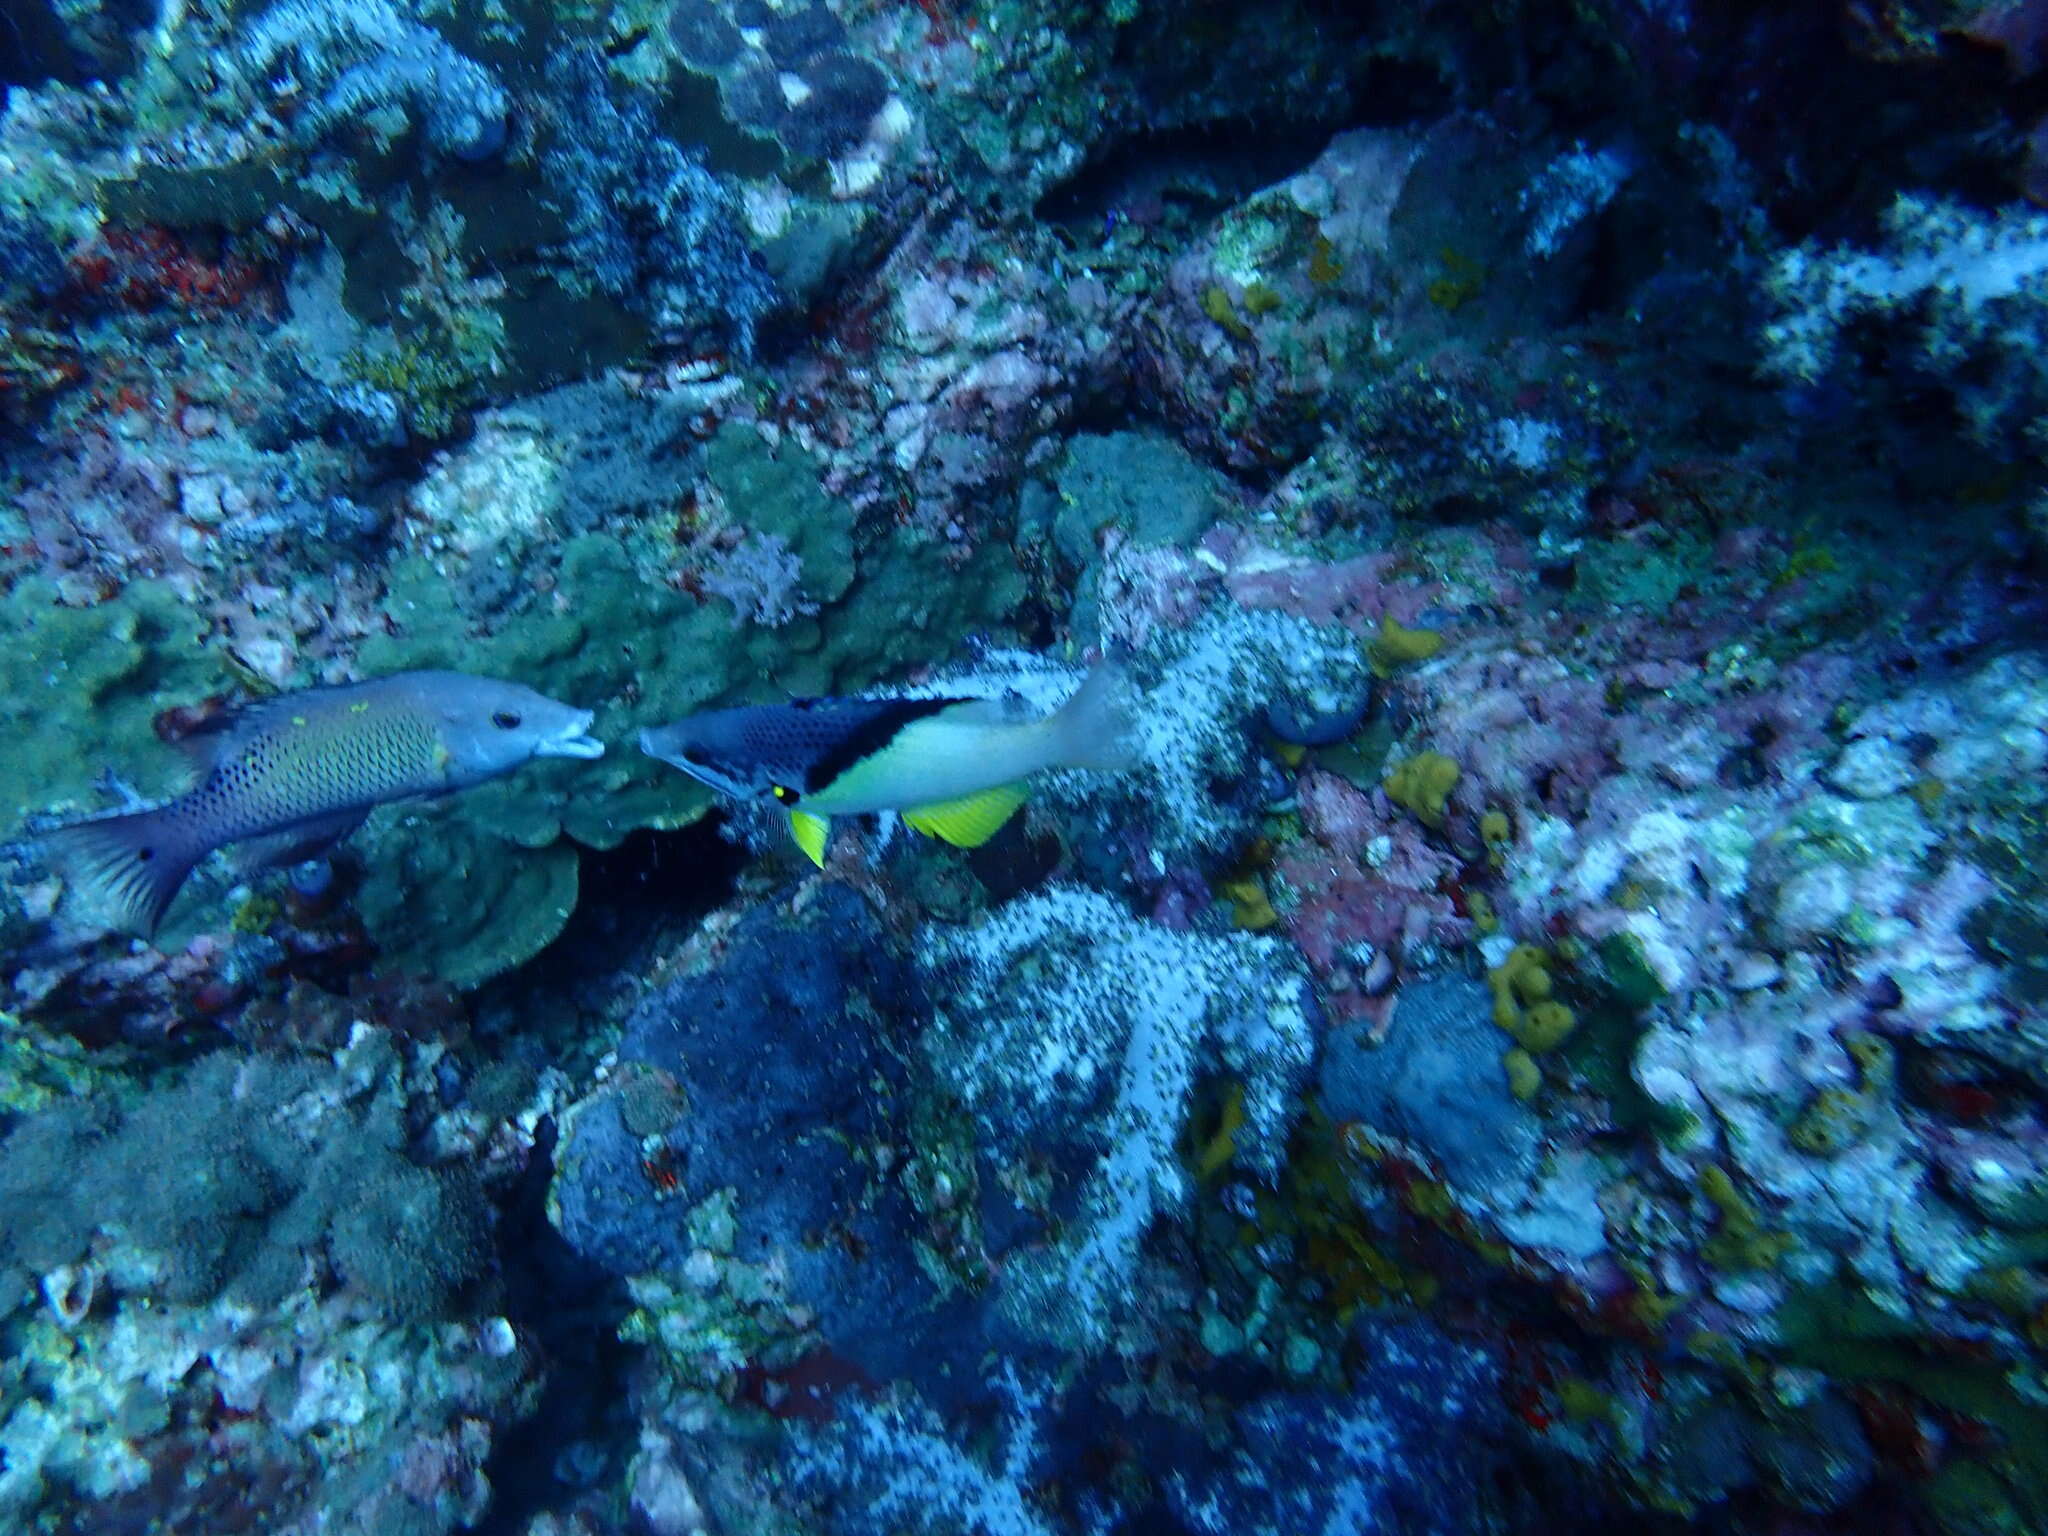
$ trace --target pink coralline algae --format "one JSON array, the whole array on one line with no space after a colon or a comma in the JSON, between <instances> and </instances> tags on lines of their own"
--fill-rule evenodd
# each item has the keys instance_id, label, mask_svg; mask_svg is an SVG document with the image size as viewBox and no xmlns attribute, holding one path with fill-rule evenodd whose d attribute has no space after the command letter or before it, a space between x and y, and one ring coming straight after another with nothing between
<instances>
[{"instance_id":1,"label":"pink coralline algae","mask_svg":"<svg viewBox=\"0 0 2048 1536\"><path fill-rule=\"evenodd\" d=\"M1297 781L1297 797L1307 840L1288 846L1274 864L1287 900L1283 903L1287 932L1309 962L1336 1018L1384 1014L1386 1004L1374 1001L1390 991L1403 965L1421 960L1425 946L1456 944L1472 932L1453 894L1461 860L1427 839L1412 818L1389 804L1381 791L1365 792L1332 774L1311 769Z\"/></svg>"},{"instance_id":2,"label":"pink coralline algae","mask_svg":"<svg viewBox=\"0 0 2048 1536\"><path fill-rule=\"evenodd\" d=\"M847 296L826 323L828 346L816 361L797 369L778 407L804 444L826 458L825 485L860 508L887 507L900 520L948 541L975 541L1007 488L1050 449L1050 437L1073 414L1078 396L1108 383L1120 369L1105 325L1088 323L1091 301L1107 306L1107 297L1061 283L1042 267L1005 255L990 261L977 249L978 235L961 222L914 230L864 291Z\"/></svg>"},{"instance_id":3,"label":"pink coralline algae","mask_svg":"<svg viewBox=\"0 0 2048 1536\"><path fill-rule=\"evenodd\" d=\"M190 521L183 516L178 472L166 458L131 444L125 435L98 429L79 434L67 453L15 499L28 535L49 565L69 573L81 597L100 597L130 574L161 573L168 554L181 558Z\"/></svg>"},{"instance_id":4,"label":"pink coralline algae","mask_svg":"<svg viewBox=\"0 0 2048 1536\"><path fill-rule=\"evenodd\" d=\"M1332 561L1272 549L1249 537L1221 532L1204 541L1203 549L1221 563L1224 588L1243 608L1283 612L1319 624L1337 624L1360 634L1370 633L1388 618L1405 625L1416 625L1430 604L1431 592L1411 579L1396 578L1399 560L1391 554L1369 553Z\"/></svg>"}]
</instances>

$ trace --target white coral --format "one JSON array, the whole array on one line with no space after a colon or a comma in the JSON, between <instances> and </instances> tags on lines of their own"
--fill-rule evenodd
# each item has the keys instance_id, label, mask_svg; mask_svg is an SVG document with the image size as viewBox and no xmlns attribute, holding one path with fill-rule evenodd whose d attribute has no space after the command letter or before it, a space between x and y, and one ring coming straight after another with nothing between
<instances>
[{"instance_id":1,"label":"white coral","mask_svg":"<svg viewBox=\"0 0 2048 1536\"><path fill-rule=\"evenodd\" d=\"M1236 1135L1236 1161L1248 1171L1271 1173L1278 1168L1312 1047L1300 964L1282 944L1246 935L1211 936L1176 931L1136 918L1103 894L1074 887L1053 887L1013 903L972 926L927 929L922 956L940 997L930 1047L937 1067L969 1105L991 1119L1056 1100L1071 1122L1086 1116L1103 1078L1114 1080L1112 1106L1076 1138L1100 1147L1078 1217L1057 1249L1014 1268L1023 1310L1046 1319L1078 1343L1100 1345L1113 1323L1150 1225L1186 1205L1186 1179L1175 1149L1198 1072L1223 1071L1242 1086L1245 1123Z\"/></svg>"},{"instance_id":2,"label":"white coral","mask_svg":"<svg viewBox=\"0 0 2048 1536\"><path fill-rule=\"evenodd\" d=\"M238 53L242 66L254 76L274 71L287 56L294 56L307 84L320 93L308 120L316 131L384 107L399 107L419 116L431 141L442 150L463 159L486 159L503 145L509 102L503 88L488 70L458 52L438 32L400 11L388 0L281 0L252 25Z\"/></svg>"},{"instance_id":3,"label":"white coral","mask_svg":"<svg viewBox=\"0 0 2048 1536\"><path fill-rule=\"evenodd\" d=\"M1801 246L1779 257L1767 286L1781 313L1764 331L1767 368L1789 379L1816 380L1832 366L1841 330L1857 318L1912 310L1924 320L1919 343L1930 361L1953 363L1977 344L2031 352L2041 336L2044 300L2048 300L2048 216L2005 211L1991 216L1931 198L1901 194L1886 217L1887 241L1880 251Z\"/></svg>"}]
</instances>

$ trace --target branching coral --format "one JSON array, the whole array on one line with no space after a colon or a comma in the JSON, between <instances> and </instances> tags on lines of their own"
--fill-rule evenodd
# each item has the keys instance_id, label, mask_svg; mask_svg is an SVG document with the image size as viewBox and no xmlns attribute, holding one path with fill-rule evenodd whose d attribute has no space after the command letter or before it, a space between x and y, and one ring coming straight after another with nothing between
<instances>
[{"instance_id":1,"label":"branching coral","mask_svg":"<svg viewBox=\"0 0 2048 1536\"><path fill-rule=\"evenodd\" d=\"M702 163L656 129L650 110L639 99L618 99L601 63L586 53L570 51L550 65L551 84L565 105L557 117L554 143L541 160L549 198L568 226L568 239L558 248L568 283L620 296L645 307L662 331L686 336L703 331L718 335L743 355L751 352L756 326L773 301L772 284L743 236L733 202Z\"/></svg>"},{"instance_id":2,"label":"branching coral","mask_svg":"<svg viewBox=\"0 0 2048 1536\"><path fill-rule=\"evenodd\" d=\"M433 146L461 160L482 160L496 153L504 143L509 99L491 72L455 50L438 32L405 14L388 0L281 0L251 27L238 52L239 63L253 75L273 71L287 57L294 59L306 85L319 92L306 121L316 133L383 108L396 107L419 120Z\"/></svg>"},{"instance_id":3,"label":"branching coral","mask_svg":"<svg viewBox=\"0 0 2048 1536\"><path fill-rule=\"evenodd\" d=\"M942 1074L969 1105L986 1111L985 1132L1000 1143L1027 1134L1034 1142L1088 1145L1098 1153L1078 1217L1058 1249L1014 1265L1011 1308L1056 1336L1099 1345L1113 1325L1152 1222L1181 1209L1189 1190L1176 1148L1198 1072L1222 1069L1244 1085L1243 1124L1234 1135L1239 1164L1269 1173L1278 1166L1311 1045L1304 975L1279 942L1242 935L1212 939L1135 919L1102 894L1057 887L1017 902L972 928L929 930L924 958L934 985L943 989L933 1047ZM1114 1084L1107 1114L1097 1114L1104 1083Z\"/></svg>"},{"instance_id":4,"label":"branching coral","mask_svg":"<svg viewBox=\"0 0 2048 1536\"><path fill-rule=\"evenodd\" d=\"M1901 194L1885 218L1887 240L1881 250L1795 248L1779 258L1768 285L1780 312L1763 334L1768 369L1791 380L1815 381L1833 369L1844 335L1859 324L1904 326L1907 350L1919 366L1954 389L1975 430L1983 434L2048 411L2041 343L2048 334L2048 217L2009 211L1990 216L1930 198Z\"/></svg>"}]
</instances>

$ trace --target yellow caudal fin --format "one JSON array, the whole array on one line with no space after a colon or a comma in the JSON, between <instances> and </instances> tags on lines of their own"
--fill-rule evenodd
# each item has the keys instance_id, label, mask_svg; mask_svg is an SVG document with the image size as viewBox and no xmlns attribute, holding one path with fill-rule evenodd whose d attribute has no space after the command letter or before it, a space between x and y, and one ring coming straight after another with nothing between
<instances>
[{"instance_id":1,"label":"yellow caudal fin","mask_svg":"<svg viewBox=\"0 0 2048 1536\"><path fill-rule=\"evenodd\" d=\"M824 867L826 847L829 836L829 820L797 809L789 812L789 823L794 840L803 852L820 868Z\"/></svg>"},{"instance_id":2,"label":"yellow caudal fin","mask_svg":"<svg viewBox=\"0 0 2048 1536\"><path fill-rule=\"evenodd\" d=\"M901 814L904 822L919 832L939 838L957 847L972 848L984 844L1013 816L1028 796L1023 784L1011 783L948 801L905 809Z\"/></svg>"}]
</instances>

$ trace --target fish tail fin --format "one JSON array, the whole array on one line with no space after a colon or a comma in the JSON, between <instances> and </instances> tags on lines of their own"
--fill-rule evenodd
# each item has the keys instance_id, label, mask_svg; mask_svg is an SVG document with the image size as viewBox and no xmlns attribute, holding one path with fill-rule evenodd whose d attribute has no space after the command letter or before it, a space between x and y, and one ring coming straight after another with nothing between
<instances>
[{"instance_id":1,"label":"fish tail fin","mask_svg":"<svg viewBox=\"0 0 2048 1536\"><path fill-rule=\"evenodd\" d=\"M159 808L79 823L43 834L42 841L54 865L73 887L84 892L110 925L145 938L153 936L164 914L204 850L193 850L175 836Z\"/></svg>"},{"instance_id":2,"label":"fish tail fin","mask_svg":"<svg viewBox=\"0 0 2048 1536\"><path fill-rule=\"evenodd\" d=\"M1127 671L1120 663L1105 659L1094 667L1079 688L1048 721L1053 740L1054 766L1117 772L1135 767L1140 759L1132 715L1133 691Z\"/></svg>"}]
</instances>

